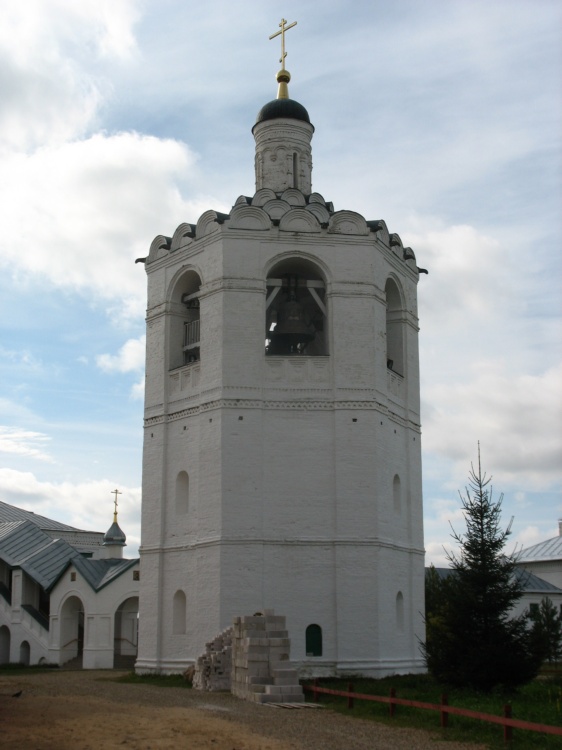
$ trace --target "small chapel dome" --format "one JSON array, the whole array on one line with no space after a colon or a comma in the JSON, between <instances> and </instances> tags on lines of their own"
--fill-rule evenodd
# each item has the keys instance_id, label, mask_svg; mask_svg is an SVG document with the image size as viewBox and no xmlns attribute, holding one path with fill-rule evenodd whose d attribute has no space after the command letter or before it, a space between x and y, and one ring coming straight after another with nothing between
<instances>
[{"instance_id":1,"label":"small chapel dome","mask_svg":"<svg viewBox=\"0 0 562 750\"><path fill-rule=\"evenodd\" d=\"M118 545L125 546L126 542L126 536L115 520L111 526L105 534L103 538L103 546L112 545Z\"/></svg>"},{"instance_id":2,"label":"small chapel dome","mask_svg":"<svg viewBox=\"0 0 562 750\"><path fill-rule=\"evenodd\" d=\"M288 84L291 79L290 73L283 68L277 74L276 78L279 84L277 98L264 105L259 112L252 132L257 125L263 122L276 119L294 119L310 124L314 132L314 127L311 125L309 115L305 107L296 101L289 98Z\"/></svg>"},{"instance_id":3,"label":"small chapel dome","mask_svg":"<svg viewBox=\"0 0 562 750\"><path fill-rule=\"evenodd\" d=\"M310 124L310 120L309 115L305 107L296 101L288 98L284 99L277 98L264 105L259 112L256 119L256 125L264 121L281 118L286 118L299 120Z\"/></svg>"}]
</instances>

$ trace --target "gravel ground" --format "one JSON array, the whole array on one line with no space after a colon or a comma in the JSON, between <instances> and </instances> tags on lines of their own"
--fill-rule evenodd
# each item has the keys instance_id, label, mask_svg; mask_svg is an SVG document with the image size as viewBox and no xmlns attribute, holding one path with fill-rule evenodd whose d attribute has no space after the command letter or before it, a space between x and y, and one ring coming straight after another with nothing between
<instances>
[{"instance_id":1,"label":"gravel ground","mask_svg":"<svg viewBox=\"0 0 562 750\"><path fill-rule=\"evenodd\" d=\"M115 683L118 672L53 670L38 674L12 674L0 676L0 747L21 750L109 750L113 748L141 750L172 750L179 747L195 750L424 750L485 750L482 745L441 741L435 732L389 727L383 724L343 716L322 708L291 710L267 707L239 700L227 693L203 693L195 690ZM12 697L21 690L21 697Z\"/></svg>"}]
</instances>

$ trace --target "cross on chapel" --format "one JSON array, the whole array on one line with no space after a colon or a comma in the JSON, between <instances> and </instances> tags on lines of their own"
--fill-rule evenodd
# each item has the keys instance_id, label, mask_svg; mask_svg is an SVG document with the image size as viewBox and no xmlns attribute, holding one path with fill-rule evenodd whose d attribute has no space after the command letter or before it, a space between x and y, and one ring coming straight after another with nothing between
<instances>
[{"instance_id":1,"label":"cross on chapel","mask_svg":"<svg viewBox=\"0 0 562 750\"><path fill-rule=\"evenodd\" d=\"M117 517L118 499L118 495L123 493L116 489L110 492L115 495L114 504L114 523L117 523Z\"/></svg>"},{"instance_id":2,"label":"cross on chapel","mask_svg":"<svg viewBox=\"0 0 562 750\"><path fill-rule=\"evenodd\" d=\"M280 30L269 36L269 41L280 35L281 37L281 57L279 61L284 70L284 62L287 54L285 50L285 35L286 31L292 28L297 25L296 21L292 23L287 26L287 22L283 17L280 24L279 23Z\"/></svg>"}]
</instances>

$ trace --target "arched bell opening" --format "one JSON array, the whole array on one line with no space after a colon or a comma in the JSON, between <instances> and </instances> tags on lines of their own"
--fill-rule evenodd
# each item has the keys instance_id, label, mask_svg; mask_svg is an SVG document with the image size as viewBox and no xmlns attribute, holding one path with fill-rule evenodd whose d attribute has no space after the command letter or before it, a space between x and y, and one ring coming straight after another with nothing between
<instances>
[{"instance_id":1,"label":"arched bell opening","mask_svg":"<svg viewBox=\"0 0 562 750\"><path fill-rule=\"evenodd\" d=\"M326 283L320 270L310 261L300 258L287 258L273 267L267 277L266 320L266 355L289 356L301 355L314 356L328 355L326 292Z\"/></svg>"},{"instance_id":2,"label":"arched bell opening","mask_svg":"<svg viewBox=\"0 0 562 750\"><path fill-rule=\"evenodd\" d=\"M170 315L169 346L170 370L179 367L198 361L200 357L200 308L199 301L201 282L199 275L193 270L187 270L175 281L170 301Z\"/></svg>"},{"instance_id":3,"label":"arched bell opening","mask_svg":"<svg viewBox=\"0 0 562 750\"><path fill-rule=\"evenodd\" d=\"M393 279L389 278L386 283L385 287L386 299L386 348L387 368L392 371L400 375L405 375L404 360L404 350L403 331L404 323L403 319L404 313L404 307L400 290L397 284Z\"/></svg>"}]
</instances>

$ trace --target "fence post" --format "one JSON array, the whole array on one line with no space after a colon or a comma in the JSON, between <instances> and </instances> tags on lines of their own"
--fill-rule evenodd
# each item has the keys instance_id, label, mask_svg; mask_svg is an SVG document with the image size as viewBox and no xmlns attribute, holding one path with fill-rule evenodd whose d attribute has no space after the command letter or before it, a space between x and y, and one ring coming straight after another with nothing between
<instances>
[{"instance_id":1,"label":"fence post","mask_svg":"<svg viewBox=\"0 0 562 750\"><path fill-rule=\"evenodd\" d=\"M395 714L396 706L392 699L396 697L396 692L395 688L390 688L390 695L389 710L390 718L393 718Z\"/></svg>"},{"instance_id":2,"label":"fence post","mask_svg":"<svg viewBox=\"0 0 562 750\"><path fill-rule=\"evenodd\" d=\"M348 695L348 709L353 709L354 707L354 699L352 695ZM354 689L353 683L348 683L348 693L353 693Z\"/></svg>"},{"instance_id":3,"label":"fence post","mask_svg":"<svg viewBox=\"0 0 562 750\"><path fill-rule=\"evenodd\" d=\"M440 715L441 721L441 728L447 728L448 724L448 720L449 714L443 707L448 706L448 697L446 694L442 694L441 699L441 711Z\"/></svg>"},{"instance_id":4,"label":"fence post","mask_svg":"<svg viewBox=\"0 0 562 750\"><path fill-rule=\"evenodd\" d=\"M318 678L315 678L313 684L313 700L314 702L318 702L318 693L317 689L318 685Z\"/></svg>"},{"instance_id":5,"label":"fence post","mask_svg":"<svg viewBox=\"0 0 562 750\"><path fill-rule=\"evenodd\" d=\"M504 741L506 745L511 742L513 734L513 727L504 724ZM504 718L512 718L512 708L510 704L504 704Z\"/></svg>"}]
</instances>

